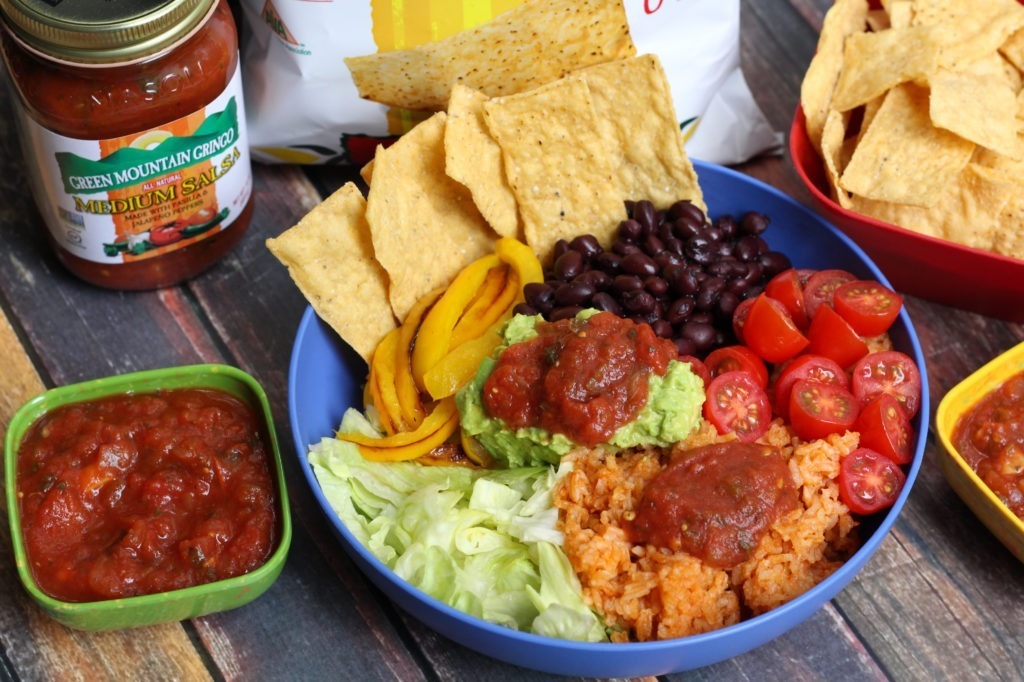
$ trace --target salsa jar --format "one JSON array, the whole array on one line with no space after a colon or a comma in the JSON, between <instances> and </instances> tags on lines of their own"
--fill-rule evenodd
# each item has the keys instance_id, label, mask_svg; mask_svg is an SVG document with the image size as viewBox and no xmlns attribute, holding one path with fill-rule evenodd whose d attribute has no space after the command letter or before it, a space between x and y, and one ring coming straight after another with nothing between
<instances>
[{"instance_id":1,"label":"salsa jar","mask_svg":"<svg viewBox=\"0 0 1024 682\"><path fill-rule=\"evenodd\" d=\"M153 289L182 282L212 265L240 240L252 216L252 174L246 130L236 25L227 0L82 0L73 3L42 0L0 0L3 57L18 97L15 105L29 179L49 240L59 260L74 274L92 284L115 289Z\"/></svg>"}]
</instances>

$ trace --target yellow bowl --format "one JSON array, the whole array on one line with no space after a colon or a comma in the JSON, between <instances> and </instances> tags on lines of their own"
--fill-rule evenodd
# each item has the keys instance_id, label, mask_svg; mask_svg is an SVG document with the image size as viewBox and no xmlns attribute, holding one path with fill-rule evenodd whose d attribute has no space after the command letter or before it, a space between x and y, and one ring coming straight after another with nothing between
<instances>
[{"instance_id":1,"label":"yellow bowl","mask_svg":"<svg viewBox=\"0 0 1024 682\"><path fill-rule=\"evenodd\" d=\"M985 396L1012 376L1024 371L1024 342L998 356L966 378L947 393L937 407L936 426L943 448L939 454L940 467L951 486L991 532L1020 560L1024 563L1024 521L1015 515L981 479L961 456L953 444L953 436L958 418Z\"/></svg>"}]
</instances>

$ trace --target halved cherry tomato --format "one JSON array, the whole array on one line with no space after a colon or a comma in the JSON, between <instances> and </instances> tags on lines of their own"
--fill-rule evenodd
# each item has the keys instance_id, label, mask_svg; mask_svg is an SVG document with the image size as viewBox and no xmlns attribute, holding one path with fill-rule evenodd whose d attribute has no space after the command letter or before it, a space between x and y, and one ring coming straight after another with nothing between
<instances>
[{"instance_id":1,"label":"halved cherry tomato","mask_svg":"<svg viewBox=\"0 0 1024 682\"><path fill-rule=\"evenodd\" d=\"M851 372L851 390L863 406L882 393L888 393L896 399L908 419L913 419L920 407L921 397L921 377L915 362L904 353L895 350L875 352L865 356L855 364Z\"/></svg>"},{"instance_id":2,"label":"halved cherry tomato","mask_svg":"<svg viewBox=\"0 0 1024 682\"><path fill-rule=\"evenodd\" d=\"M801 354L783 366L774 384L774 399L775 413L788 421L789 409L789 401L793 386L798 380L804 379L821 383L839 386L845 389L849 389L849 379L843 368L833 360L825 356L812 354Z\"/></svg>"},{"instance_id":3,"label":"halved cherry tomato","mask_svg":"<svg viewBox=\"0 0 1024 682\"><path fill-rule=\"evenodd\" d=\"M806 329L809 321L806 311L803 290L803 284L801 280L801 271L791 268L776 275L766 284L764 293L783 304L798 328L802 330Z\"/></svg>"},{"instance_id":4,"label":"halved cherry tomato","mask_svg":"<svg viewBox=\"0 0 1024 682\"><path fill-rule=\"evenodd\" d=\"M872 449L902 465L910 462L912 458L912 446L914 431L912 426L894 397L886 393L882 393L866 404L861 410L853 429L860 433L860 445Z\"/></svg>"},{"instance_id":5,"label":"halved cherry tomato","mask_svg":"<svg viewBox=\"0 0 1024 682\"><path fill-rule=\"evenodd\" d=\"M821 305L812 320L807 335L809 342L806 352L829 357L846 369L869 352L868 346L844 318L827 305Z\"/></svg>"},{"instance_id":6,"label":"halved cherry tomato","mask_svg":"<svg viewBox=\"0 0 1024 682\"><path fill-rule=\"evenodd\" d=\"M868 448L859 448L840 459L840 471L836 480L839 488L840 500L854 513L864 515L870 514L892 506L899 495L906 480L905 474L894 461Z\"/></svg>"},{"instance_id":7,"label":"halved cherry tomato","mask_svg":"<svg viewBox=\"0 0 1024 682\"><path fill-rule=\"evenodd\" d=\"M813 319L819 307L823 305L832 306L835 289L843 284L857 279L854 275L844 270L836 269L829 269L816 272L809 278L804 287L804 299L806 312L809 318Z\"/></svg>"},{"instance_id":8,"label":"halved cherry tomato","mask_svg":"<svg viewBox=\"0 0 1024 682\"><path fill-rule=\"evenodd\" d=\"M703 410L705 418L713 424L720 434L735 433L738 439L744 442L750 442L755 440L766 432L772 417L771 409L766 392L749 373L742 371L731 371L713 378L708 388Z\"/></svg>"},{"instance_id":9,"label":"halved cherry tomato","mask_svg":"<svg viewBox=\"0 0 1024 682\"><path fill-rule=\"evenodd\" d=\"M716 349L707 355L704 362L712 378L729 371L741 370L749 372L762 387L766 389L768 381L768 370L763 360L747 347L742 345L732 345Z\"/></svg>"},{"instance_id":10,"label":"halved cherry tomato","mask_svg":"<svg viewBox=\"0 0 1024 682\"><path fill-rule=\"evenodd\" d=\"M743 300L738 304L734 312L732 323L734 335L739 343L745 343L743 330L747 316L751 307L754 302L756 297L752 297Z\"/></svg>"},{"instance_id":11,"label":"halved cherry tomato","mask_svg":"<svg viewBox=\"0 0 1024 682\"><path fill-rule=\"evenodd\" d=\"M702 379L704 388L706 390L711 380L711 375L705 363L694 356L688 355L682 355L677 358L681 362L689 364L692 372Z\"/></svg>"},{"instance_id":12,"label":"halved cherry tomato","mask_svg":"<svg viewBox=\"0 0 1024 682\"><path fill-rule=\"evenodd\" d=\"M902 306L902 297L879 282L870 280L857 280L840 285L834 292L833 307L851 326L861 336L877 336L887 331L897 317Z\"/></svg>"},{"instance_id":13,"label":"halved cherry tomato","mask_svg":"<svg viewBox=\"0 0 1024 682\"><path fill-rule=\"evenodd\" d=\"M755 298L749 310L743 328L744 343L760 357L767 362L778 363L790 359L805 349L809 343L807 337L798 329L782 304L762 293Z\"/></svg>"},{"instance_id":14,"label":"halved cherry tomato","mask_svg":"<svg viewBox=\"0 0 1024 682\"><path fill-rule=\"evenodd\" d=\"M859 412L859 404L851 392L841 386L800 379L793 384L790 396L789 411L790 423L797 436L804 440L813 440L822 438L835 433L843 433L852 429Z\"/></svg>"}]
</instances>

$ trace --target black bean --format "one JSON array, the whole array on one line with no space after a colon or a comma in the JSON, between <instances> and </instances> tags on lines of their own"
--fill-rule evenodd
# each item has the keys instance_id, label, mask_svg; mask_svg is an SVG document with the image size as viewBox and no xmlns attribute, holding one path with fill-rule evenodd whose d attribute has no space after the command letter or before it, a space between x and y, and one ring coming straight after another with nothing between
<instances>
[{"instance_id":1,"label":"black bean","mask_svg":"<svg viewBox=\"0 0 1024 682\"><path fill-rule=\"evenodd\" d=\"M700 283L696 276L698 271L686 266L679 266L668 273L670 288L677 295L682 295L693 294L698 291Z\"/></svg>"},{"instance_id":2,"label":"black bean","mask_svg":"<svg viewBox=\"0 0 1024 682\"><path fill-rule=\"evenodd\" d=\"M612 313L616 315L621 315L622 311L621 307L614 297L606 292L596 292L591 301L591 305L596 309Z\"/></svg>"},{"instance_id":3,"label":"black bean","mask_svg":"<svg viewBox=\"0 0 1024 682\"><path fill-rule=\"evenodd\" d=\"M616 253L609 251L605 251L594 256L591 262L592 266L610 275L616 274L620 268L622 256Z\"/></svg>"},{"instance_id":4,"label":"black bean","mask_svg":"<svg viewBox=\"0 0 1024 682\"><path fill-rule=\"evenodd\" d=\"M769 222L769 218L761 213L755 212L748 212L740 219L740 228L744 233L754 235L760 235L767 229Z\"/></svg>"},{"instance_id":5,"label":"black bean","mask_svg":"<svg viewBox=\"0 0 1024 682\"><path fill-rule=\"evenodd\" d=\"M531 282L524 286L524 297L527 303L532 307L540 311L545 310L549 310L553 302L554 287L546 283Z\"/></svg>"},{"instance_id":6,"label":"black bean","mask_svg":"<svg viewBox=\"0 0 1024 682\"><path fill-rule=\"evenodd\" d=\"M671 205L668 212L668 217L674 220L684 217L688 217L696 222L703 222L706 218L704 212L697 206L688 200L680 200Z\"/></svg>"},{"instance_id":7,"label":"black bean","mask_svg":"<svg viewBox=\"0 0 1024 682\"><path fill-rule=\"evenodd\" d=\"M582 279L590 283L596 291L602 291L608 288L612 281L612 276L601 270L589 270L578 276L575 281Z\"/></svg>"},{"instance_id":8,"label":"black bean","mask_svg":"<svg viewBox=\"0 0 1024 682\"><path fill-rule=\"evenodd\" d=\"M715 341L717 331L713 324L691 320L683 324L680 332L680 336L691 341L698 352L703 352L711 348Z\"/></svg>"},{"instance_id":9,"label":"black bean","mask_svg":"<svg viewBox=\"0 0 1024 682\"><path fill-rule=\"evenodd\" d=\"M574 317L583 309L579 306L564 306L555 308L548 314L547 319L550 321L557 321L563 319L569 319Z\"/></svg>"},{"instance_id":10,"label":"black bean","mask_svg":"<svg viewBox=\"0 0 1024 682\"><path fill-rule=\"evenodd\" d=\"M685 255L695 262L703 265L710 263L713 259L713 242L705 237L701 236L690 238L685 247Z\"/></svg>"},{"instance_id":11,"label":"black bean","mask_svg":"<svg viewBox=\"0 0 1024 682\"><path fill-rule=\"evenodd\" d=\"M532 316L539 314L539 312L527 303L523 302L516 305L513 309L513 314L519 315L523 315Z\"/></svg>"},{"instance_id":12,"label":"black bean","mask_svg":"<svg viewBox=\"0 0 1024 682\"><path fill-rule=\"evenodd\" d=\"M592 257L604 251L597 238L589 234L578 236L572 239L569 244L570 248L580 253L586 257Z\"/></svg>"},{"instance_id":13,"label":"black bean","mask_svg":"<svg viewBox=\"0 0 1024 682\"><path fill-rule=\"evenodd\" d=\"M745 262L750 262L756 260L759 255L758 243L754 237L746 235L736 241L734 248L734 254L738 260Z\"/></svg>"},{"instance_id":14,"label":"black bean","mask_svg":"<svg viewBox=\"0 0 1024 682\"><path fill-rule=\"evenodd\" d=\"M695 220L688 217L682 217L675 220L673 224L673 232L676 237L684 241L694 237L702 235L704 224L702 220Z\"/></svg>"},{"instance_id":15,"label":"black bean","mask_svg":"<svg viewBox=\"0 0 1024 682\"><path fill-rule=\"evenodd\" d=\"M641 247L635 243L621 240L616 240L613 244L612 248L613 252L623 257L627 256L634 253L642 253Z\"/></svg>"},{"instance_id":16,"label":"black bean","mask_svg":"<svg viewBox=\"0 0 1024 682\"><path fill-rule=\"evenodd\" d=\"M665 251L665 246L662 240L655 234L650 234L643 237L642 246L644 252L651 256L654 256Z\"/></svg>"},{"instance_id":17,"label":"black bean","mask_svg":"<svg viewBox=\"0 0 1024 682\"><path fill-rule=\"evenodd\" d=\"M617 237L622 240L629 241L634 241L638 239L642 232L642 228L639 222L634 219L628 219L621 222L618 229Z\"/></svg>"},{"instance_id":18,"label":"black bean","mask_svg":"<svg viewBox=\"0 0 1024 682\"><path fill-rule=\"evenodd\" d=\"M652 329L656 335L662 338L671 338L674 332L673 327L666 319L658 319L651 323Z\"/></svg>"},{"instance_id":19,"label":"black bean","mask_svg":"<svg viewBox=\"0 0 1024 682\"><path fill-rule=\"evenodd\" d=\"M676 266L684 263L684 259L681 256L666 250L654 256L653 258L660 271L664 272L672 266Z\"/></svg>"},{"instance_id":20,"label":"black bean","mask_svg":"<svg viewBox=\"0 0 1024 682\"><path fill-rule=\"evenodd\" d=\"M735 219L730 215L723 215L716 220L715 224L719 229L723 239L729 239L731 240L735 238L739 229Z\"/></svg>"},{"instance_id":21,"label":"black bean","mask_svg":"<svg viewBox=\"0 0 1024 682\"><path fill-rule=\"evenodd\" d=\"M578 251L572 250L568 250L555 260L552 269L552 273L555 278L561 280L569 280L574 278L584 271L585 264L583 255Z\"/></svg>"},{"instance_id":22,"label":"black bean","mask_svg":"<svg viewBox=\"0 0 1024 682\"><path fill-rule=\"evenodd\" d=\"M630 291L636 291L643 288L643 281L639 276L623 274L615 277L610 286L611 291L620 294Z\"/></svg>"},{"instance_id":23,"label":"black bean","mask_svg":"<svg viewBox=\"0 0 1024 682\"><path fill-rule=\"evenodd\" d=\"M651 257L641 252L636 252L624 256L621 266L624 272L643 276L647 276L656 274L658 270L657 265Z\"/></svg>"},{"instance_id":24,"label":"black bean","mask_svg":"<svg viewBox=\"0 0 1024 682\"><path fill-rule=\"evenodd\" d=\"M680 324L688 319L697 307L693 298L684 296L676 299L666 308L665 317L671 324L676 325Z\"/></svg>"},{"instance_id":25,"label":"black bean","mask_svg":"<svg viewBox=\"0 0 1024 682\"><path fill-rule=\"evenodd\" d=\"M654 311L656 301L650 293L642 290L630 291L623 293L620 300L624 309L633 313L648 313Z\"/></svg>"},{"instance_id":26,"label":"black bean","mask_svg":"<svg viewBox=\"0 0 1024 682\"><path fill-rule=\"evenodd\" d=\"M554 290L554 301L556 306L582 306L589 301L591 297L595 292L594 288L589 282L576 280L570 283L565 283Z\"/></svg>"},{"instance_id":27,"label":"black bean","mask_svg":"<svg viewBox=\"0 0 1024 682\"><path fill-rule=\"evenodd\" d=\"M558 239L555 244L553 248L552 255L553 260L555 260L570 249L568 243L565 239Z\"/></svg>"},{"instance_id":28,"label":"black bean","mask_svg":"<svg viewBox=\"0 0 1024 682\"><path fill-rule=\"evenodd\" d=\"M653 275L644 279L644 288L653 295L657 297L663 296L669 291L669 285L667 281L661 277Z\"/></svg>"},{"instance_id":29,"label":"black bean","mask_svg":"<svg viewBox=\"0 0 1024 682\"><path fill-rule=\"evenodd\" d=\"M759 262L764 271L764 276L768 279L790 268L791 264L789 258L780 252L774 251L770 251L762 254L759 258Z\"/></svg>"},{"instance_id":30,"label":"black bean","mask_svg":"<svg viewBox=\"0 0 1024 682\"><path fill-rule=\"evenodd\" d=\"M650 201L642 200L634 204L632 217L639 223L643 230L643 234L650 234L654 233L657 227L657 218L656 209Z\"/></svg>"},{"instance_id":31,"label":"black bean","mask_svg":"<svg viewBox=\"0 0 1024 682\"><path fill-rule=\"evenodd\" d=\"M679 355L693 355L697 352L696 345L689 339L678 335L674 340Z\"/></svg>"},{"instance_id":32,"label":"black bean","mask_svg":"<svg viewBox=\"0 0 1024 682\"><path fill-rule=\"evenodd\" d=\"M696 303L698 310L707 311L713 309L726 284L725 280L719 277L710 277L702 283L696 298Z\"/></svg>"},{"instance_id":33,"label":"black bean","mask_svg":"<svg viewBox=\"0 0 1024 682\"><path fill-rule=\"evenodd\" d=\"M734 292L726 290L722 292L718 299L715 311L717 317L722 320L727 320L731 323L734 312L740 301L739 296Z\"/></svg>"}]
</instances>

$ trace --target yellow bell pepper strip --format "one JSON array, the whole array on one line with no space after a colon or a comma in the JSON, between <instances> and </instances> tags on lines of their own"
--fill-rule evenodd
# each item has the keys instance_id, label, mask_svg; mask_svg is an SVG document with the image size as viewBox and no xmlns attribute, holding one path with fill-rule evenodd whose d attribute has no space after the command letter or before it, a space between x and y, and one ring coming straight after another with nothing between
<instances>
[{"instance_id":1,"label":"yellow bell pepper strip","mask_svg":"<svg viewBox=\"0 0 1024 682\"><path fill-rule=\"evenodd\" d=\"M400 328L395 328L384 337L378 345L371 360L371 374L376 390L373 395L376 407L380 415L382 425L388 434L409 430L415 426L405 423L396 388L396 361L400 336Z\"/></svg>"},{"instance_id":2,"label":"yellow bell pepper strip","mask_svg":"<svg viewBox=\"0 0 1024 682\"><path fill-rule=\"evenodd\" d=\"M499 319L482 334L453 348L424 374L424 383L428 393L436 400L453 395L473 378L480 364L502 341L500 334L501 327L511 314Z\"/></svg>"},{"instance_id":3,"label":"yellow bell pepper strip","mask_svg":"<svg viewBox=\"0 0 1024 682\"><path fill-rule=\"evenodd\" d=\"M460 440L463 451L467 458L476 464L484 468L491 468L495 462L492 457L477 440L477 439L460 430Z\"/></svg>"},{"instance_id":4,"label":"yellow bell pepper strip","mask_svg":"<svg viewBox=\"0 0 1024 682\"><path fill-rule=\"evenodd\" d=\"M543 269L538 257L530 247L516 239L507 237L503 237L495 243L495 253L502 261L510 264L517 274L520 282L520 298L522 289L526 284L544 282Z\"/></svg>"},{"instance_id":5,"label":"yellow bell pepper strip","mask_svg":"<svg viewBox=\"0 0 1024 682\"><path fill-rule=\"evenodd\" d=\"M505 285L491 301L489 306L475 306L466 311L455 327L450 345L449 351L453 350L459 346L478 337L492 326L498 319L506 319L511 316L511 312L517 297L521 295L522 289L517 274L508 266L502 266L501 270L506 271Z\"/></svg>"},{"instance_id":6,"label":"yellow bell pepper strip","mask_svg":"<svg viewBox=\"0 0 1024 682\"><path fill-rule=\"evenodd\" d=\"M466 266L449 285L444 293L425 316L417 334L412 354L412 364L413 376L419 389L426 390L423 381L424 374L448 352L453 329L469 303L476 295L491 268L501 263L497 255L490 254L480 258Z\"/></svg>"},{"instance_id":7,"label":"yellow bell pepper strip","mask_svg":"<svg viewBox=\"0 0 1024 682\"><path fill-rule=\"evenodd\" d=\"M400 334L396 349L395 382L397 396L403 418L409 429L415 429L421 422L426 412L420 392L412 376L411 355L414 340L424 315L445 291L444 287L440 287L423 296L412 308L399 328Z\"/></svg>"},{"instance_id":8,"label":"yellow bell pepper strip","mask_svg":"<svg viewBox=\"0 0 1024 682\"><path fill-rule=\"evenodd\" d=\"M357 433L337 433L337 439L357 444L364 458L373 461L401 461L415 459L426 454L443 443L456 432L459 422L459 414L453 397L438 402L415 430L382 437L371 437Z\"/></svg>"}]
</instances>

